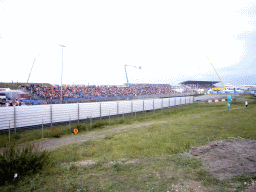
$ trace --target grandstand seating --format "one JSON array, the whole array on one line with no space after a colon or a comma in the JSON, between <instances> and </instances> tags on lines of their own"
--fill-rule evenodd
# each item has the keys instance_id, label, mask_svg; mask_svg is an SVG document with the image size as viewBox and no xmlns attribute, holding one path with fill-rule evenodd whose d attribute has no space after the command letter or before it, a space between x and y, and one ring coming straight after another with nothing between
<instances>
[{"instance_id":1,"label":"grandstand seating","mask_svg":"<svg viewBox=\"0 0 256 192\"><path fill-rule=\"evenodd\" d=\"M106 86L62 86L62 94L64 102L74 102L80 100L86 100L90 99L97 100L105 100L130 98L136 96L143 96L147 97L151 95L164 94L171 94L176 93L169 84L131 84L130 87ZM39 97L43 100L45 100L49 103L55 102L60 99L60 95L61 87L59 86L51 86L51 87L43 85L35 85L31 84L33 85L23 87L25 90L30 93Z\"/></svg>"}]
</instances>

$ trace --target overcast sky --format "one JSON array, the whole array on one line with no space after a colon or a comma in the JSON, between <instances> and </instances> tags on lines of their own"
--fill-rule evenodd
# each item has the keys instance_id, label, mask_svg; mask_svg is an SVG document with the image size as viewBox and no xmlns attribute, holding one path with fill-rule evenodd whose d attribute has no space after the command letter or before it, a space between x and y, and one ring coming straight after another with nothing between
<instances>
[{"instance_id":1,"label":"overcast sky","mask_svg":"<svg viewBox=\"0 0 256 192\"><path fill-rule=\"evenodd\" d=\"M209 1L203 0L172 0L128 0L76 0L72 1L60 0L0 0L0 61L1 71L0 82L27 82L28 77L35 58L36 58L29 82L59 84L61 83L62 49L59 45L66 45L63 49L63 84L121 85L126 83L124 65L141 66L141 70L127 66L127 72L130 83L167 83L176 86L180 81L193 80L200 80L219 81L218 77L210 63L211 62L217 70L224 83L245 84L256 84L256 2L251 0L236 1L222 0Z\"/></svg>"}]
</instances>

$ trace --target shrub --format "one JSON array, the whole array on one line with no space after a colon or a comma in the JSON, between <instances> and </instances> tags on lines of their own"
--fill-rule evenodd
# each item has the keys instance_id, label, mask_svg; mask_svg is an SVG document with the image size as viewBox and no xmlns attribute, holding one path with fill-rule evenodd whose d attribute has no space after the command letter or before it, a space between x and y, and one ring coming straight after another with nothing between
<instances>
[{"instance_id":1,"label":"shrub","mask_svg":"<svg viewBox=\"0 0 256 192\"><path fill-rule=\"evenodd\" d=\"M122 118L120 121L119 119L119 124L123 124L124 122L124 120Z\"/></svg>"},{"instance_id":2,"label":"shrub","mask_svg":"<svg viewBox=\"0 0 256 192\"><path fill-rule=\"evenodd\" d=\"M56 129L58 128L53 129L55 128L51 128L50 131L50 136L55 138L59 138L61 136L61 132Z\"/></svg>"},{"instance_id":3,"label":"shrub","mask_svg":"<svg viewBox=\"0 0 256 192\"><path fill-rule=\"evenodd\" d=\"M13 135L13 139L18 140L21 138L20 134L18 133L16 133Z\"/></svg>"},{"instance_id":4,"label":"shrub","mask_svg":"<svg viewBox=\"0 0 256 192\"><path fill-rule=\"evenodd\" d=\"M101 127L104 125L102 122L97 122L93 124L92 127L92 128L96 128Z\"/></svg>"},{"instance_id":5,"label":"shrub","mask_svg":"<svg viewBox=\"0 0 256 192\"><path fill-rule=\"evenodd\" d=\"M50 157L50 152L44 151L46 150L40 151L36 149L34 144L29 144L23 147L16 147L14 143L11 143L5 147L2 153L0 153L0 185L4 185L7 182L11 182L14 178L14 174L17 173L18 177L18 178L22 178L24 176L37 173L41 170L49 166L53 165L53 162Z\"/></svg>"},{"instance_id":6,"label":"shrub","mask_svg":"<svg viewBox=\"0 0 256 192\"><path fill-rule=\"evenodd\" d=\"M86 126L83 124L77 124L77 129L81 131L86 131Z\"/></svg>"}]
</instances>

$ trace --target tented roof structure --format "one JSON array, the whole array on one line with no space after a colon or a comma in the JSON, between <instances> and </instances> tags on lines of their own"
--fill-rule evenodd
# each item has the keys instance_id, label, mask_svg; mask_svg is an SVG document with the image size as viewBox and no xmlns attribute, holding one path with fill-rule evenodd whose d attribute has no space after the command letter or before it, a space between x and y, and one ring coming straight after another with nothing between
<instances>
[{"instance_id":1,"label":"tented roof structure","mask_svg":"<svg viewBox=\"0 0 256 192\"><path fill-rule=\"evenodd\" d=\"M197 87L200 88L198 87L208 88L215 87L214 84L221 82L219 81L186 81L179 83L181 85L193 87Z\"/></svg>"},{"instance_id":2,"label":"tented roof structure","mask_svg":"<svg viewBox=\"0 0 256 192\"><path fill-rule=\"evenodd\" d=\"M193 84L196 85L209 85L210 86L220 82L221 81L185 81L178 84L189 85Z\"/></svg>"}]
</instances>

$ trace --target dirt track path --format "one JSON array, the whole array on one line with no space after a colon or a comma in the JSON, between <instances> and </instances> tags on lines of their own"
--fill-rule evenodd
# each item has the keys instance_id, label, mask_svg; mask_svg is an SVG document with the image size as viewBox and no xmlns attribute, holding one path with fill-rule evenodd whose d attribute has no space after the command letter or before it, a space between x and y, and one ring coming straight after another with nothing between
<instances>
[{"instance_id":1,"label":"dirt track path","mask_svg":"<svg viewBox=\"0 0 256 192\"><path fill-rule=\"evenodd\" d=\"M34 143L41 149L53 150L58 147L63 145L67 145L73 143L79 143L87 141L97 140L101 140L105 138L107 135L120 132L121 131L127 129L134 129L142 127L149 126L155 124L166 123L171 121L152 121L150 122L146 122L129 125L122 126L115 128L105 130L101 130L94 132L90 132L82 134L76 135L67 136L62 138L56 139L44 139L44 141ZM203 116L208 114L209 113L205 113L201 114L188 116L190 118L202 117ZM241 109L242 107L238 108L233 108L229 110L232 110ZM225 110L215 110L218 111L227 111Z\"/></svg>"},{"instance_id":2,"label":"dirt track path","mask_svg":"<svg viewBox=\"0 0 256 192\"><path fill-rule=\"evenodd\" d=\"M67 145L73 143L79 143L87 141L96 140L100 140L104 139L107 135L120 132L120 131L128 129L134 129L142 127L149 126L155 124L165 123L168 121L150 121L152 122L140 123L131 125L127 125L115 128L93 132L89 132L84 134L74 135L69 136L57 139L45 139L44 141L40 142L36 142L35 145L36 145L41 149L53 150L58 147L63 145Z\"/></svg>"}]
</instances>

